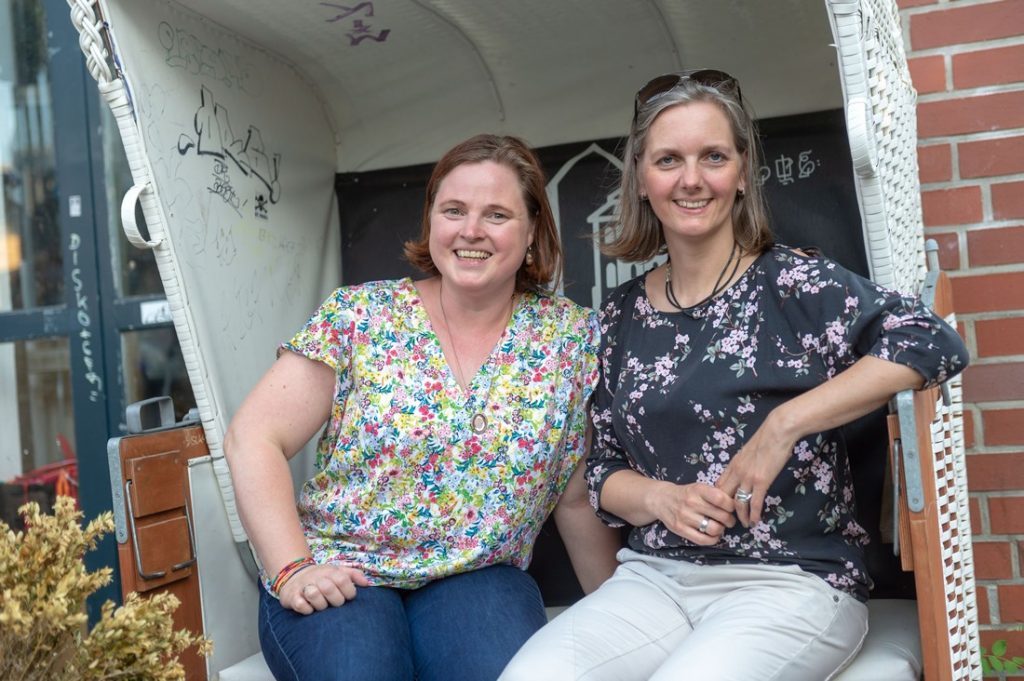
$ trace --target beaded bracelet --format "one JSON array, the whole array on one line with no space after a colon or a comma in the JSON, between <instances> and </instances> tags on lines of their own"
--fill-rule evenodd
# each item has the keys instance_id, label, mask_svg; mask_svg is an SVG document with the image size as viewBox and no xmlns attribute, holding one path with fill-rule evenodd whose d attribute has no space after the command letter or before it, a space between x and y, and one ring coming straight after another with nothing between
<instances>
[{"instance_id":1,"label":"beaded bracelet","mask_svg":"<svg viewBox=\"0 0 1024 681\"><path fill-rule=\"evenodd\" d=\"M286 564L278 573L270 585L270 592L274 595L279 597L280 591L290 578L300 571L317 563L310 557L300 557Z\"/></svg>"}]
</instances>

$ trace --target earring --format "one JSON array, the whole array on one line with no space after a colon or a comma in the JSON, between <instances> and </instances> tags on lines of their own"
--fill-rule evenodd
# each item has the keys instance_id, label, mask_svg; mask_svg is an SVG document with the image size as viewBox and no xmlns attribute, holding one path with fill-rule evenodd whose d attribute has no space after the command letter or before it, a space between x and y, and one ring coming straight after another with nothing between
<instances>
[{"instance_id":1,"label":"earring","mask_svg":"<svg viewBox=\"0 0 1024 681\"><path fill-rule=\"evenodd\" d=\"M532 245L528 247L525 258L525 263L528 267L534 264L533 246Z\"/></svg>"},{"instance_id":2,"label":"earring","mask_svg":"<svg viewBox=\"0 0 1024 681\"><path fill-rule=\"evenodd\" d=\"M639 198L640 198L641 201L646 201L648 200L648 196L644 193L641 193Z\"/></svg>"},{"instance_id":3,"label":"earring","mask_svg":"<svg viewBox=\"0 0 1024 681\"><path fill-rule=\"evenodd\" d=\"M741 188L740 188L738 189L737 190L737 198L741 199L745 197L745 190Z\"/></svg>"}]
</instances>

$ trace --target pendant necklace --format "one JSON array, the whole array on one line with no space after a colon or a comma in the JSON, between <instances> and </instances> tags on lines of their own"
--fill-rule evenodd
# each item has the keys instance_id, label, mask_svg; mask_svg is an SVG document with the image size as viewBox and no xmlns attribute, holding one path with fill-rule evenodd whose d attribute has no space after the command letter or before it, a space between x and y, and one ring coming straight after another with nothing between
<instances>
[{"instance_id":1,"label":"pendant necklace","mask_svg":"<svg viewBox=\"0 0 1024 681\"><path fill-rule=\"evenodd\" d=\"M447 317L443 302L443 277L439 282L439 304L446 332L452 351L458 373L457 379L460 384L465 384L465 388L472 397L471 384L466 382L466 378L464 374ZM482 407L474 412L470 420L470 425L473 432L478 435L482 435L487 429L489 422L484 410L488 407L494 378L493 372L489 379ZM509 314L505 324L506 328L514 310L514 295L511 300Z\"/></svg>"},{"instance_id":2,"label":"pendant necklace","mask_svg":"<svg viewBox=\"0 0 1024 681\"><path fill-rule=\"evenodd\" d=\"M702 306L725 289L738 270L742 257L738 252L739 248L738 243L734 241L730 254L717 279L712 290L707 296L691 306L684 307L678 301L674 293L671 278L671 259L666 262L665 282L665 295L670 305L682 312L692 316L692 312ZM725 275L730 265L733 264L732 271L726 279Z\"/></svg>"}]
</instances>

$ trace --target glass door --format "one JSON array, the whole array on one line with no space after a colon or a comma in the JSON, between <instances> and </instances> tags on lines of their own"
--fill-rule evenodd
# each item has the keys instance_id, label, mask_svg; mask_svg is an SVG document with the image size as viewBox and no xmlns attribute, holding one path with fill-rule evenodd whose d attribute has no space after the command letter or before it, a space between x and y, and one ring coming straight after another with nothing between
<instances>
[{"instance_id":1,"label":"glass door","mask_svg":"<svg viewBox=\"0 0 1024 681\"><path fill-rule=\"evenodd\" d=\"M65 477L63 491L76 492L87 519L112 507L106 440L124 433L124 407L130 402L162 394L174 396L179 419L194 403L152 254L135 250L122 235L119 222L120 198L131 183L123 148L110 115L84 65L67 5L63 0L0 0L0 285L0 465L0 480L6 493L0 496L0 512L7 521L34 490L23 481L65 465L74 475ZM112 536L86 558L91 570L103 565L116 568L116 547ZM117 580L89 602L92 616L104 599L118 599Z\"/></svg>"}]
</instances>

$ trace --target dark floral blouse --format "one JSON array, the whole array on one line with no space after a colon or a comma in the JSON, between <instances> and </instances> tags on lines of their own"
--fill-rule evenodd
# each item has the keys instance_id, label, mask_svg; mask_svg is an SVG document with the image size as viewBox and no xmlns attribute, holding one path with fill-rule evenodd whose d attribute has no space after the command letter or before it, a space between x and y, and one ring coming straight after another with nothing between
<instances>
[{"instance_id":1,"label":"dark floral blouse","mask_svg":"<svg viewBox=\"0 0 1024 681\"><path fill-rule=\"evenodd\" d=\"M664 313L654 308L647 298L643 275L613 290L602 307L601 375L594 402L595 435L586 471L591 502L605 522L616 527L627 523L598 507L602 486L611 474L629 468L658 481L715 483L729 462L775 407L831 378L867 354L914 368L932 385L946 380L967 366L967 351L957 332L918 301L880 287L825 258L777 246L760 255L743 277L717 298L690 312ZM755 563L794 565L865 601L872 583L864 567L863 549L868 535L855 519L854 489L841 428L810 435L797 442L789 461L768 490L761 522L747 529L737 522L715 546L699 547L668 530L660 521L631 530L628 543L635 551L702 564Z\"/></svg>"}]
</instances>

